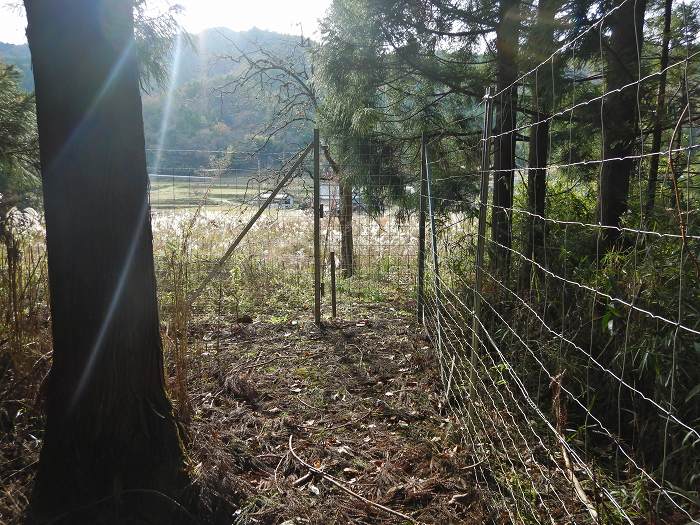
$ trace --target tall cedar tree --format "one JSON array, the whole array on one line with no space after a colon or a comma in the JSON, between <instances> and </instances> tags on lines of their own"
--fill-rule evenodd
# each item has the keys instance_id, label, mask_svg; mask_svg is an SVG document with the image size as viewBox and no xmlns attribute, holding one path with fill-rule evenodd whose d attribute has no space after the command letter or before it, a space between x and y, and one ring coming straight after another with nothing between
<instances>
[{"instance_id":1,"label":"tall cedar tree","mask_svg":"<svg viewBox=\"0 0 700 525\"><path fill-rule=\"evenodd\" d=\"M352 277L355 269L353 243L353 230L352 226L353 214L353 190L351 182L340 166L331 155L327 145L323 147L324 155L339 183L339 192L338 215L341 237L341 267L344 277Z\"/></svg>"},{"instance_id":2,"label":"tall cedar tree","mask_svg":"<svg viewBox=\"0 0 700 525\"><path fill-rule=\"evenodd\" d=\"M619 227L622 216L627 209L630 183L630 179L635 168L635 161L632 157L638 136L637 125L638 116L637 103L637 89L634 85L618 91L614 91L639 79L639 57L641 53L646 0L626 1L607 18L610 36L604 47L606 83L605 87L607 94L604 99L601 114L603 129L603 157L606 161L601 168L599 187L599 217L602 225L607 226ZM618 229L605 228L603 242L606 249L612 247L620 236Z\"/></svg>"},{"instance_id":3,"label":"tall cedar tree","mask_svg":"<svg viewBox=\"0 0 700 525\"><path fill-rule=\"evenodd\" d=\"M664 0L664 24L661 48L659 88L658 87L652 143L652 152L661 152L662 128L666 113L666 95L667 73L666 69L669 62L669 52L671 32L672 6L672 0ZM653 155L650 160L650 164L645 207L645 215L648 217L652 212L654 207L656 194L660 155Z\"/></svg>"},{"instance_id":4,"label":"tall cedar tree","mask_svg":"<svg viewBox=\"0 0 700 525\"><path fill-rule=\"evenodd\" d=\"M75 0L67 1L25 0L35 85L46 224L53 336L53 364L47 384L47 427L29 512L29 523L62 520L73 523L127 523L137 518L154 523L172 523L175 513L172 501L184 484L184 456L171 405L165 393L147 189L148 185L138 73L133 34L133 2L126 0Z\"/></svg>"},{"instance_id":5,"label":"tall cedar tree","mask_svg":"<svg viewBox=\"0 0 700 525\"><path fill-rule=\"evenodd\" d=\"M493 141L494 155L493 208L492 215L492 238L496 244L493 254L492 265L496 273L507 279L510 269L510 250L512 243L512 215L508 209L512 208L514 179L516 135L514 131L517 119L518 92L516 82L518 71L518 41L520 24L520 0L500 0L499 5L499 17L496 33L497 96L494 101L496 112L494 130L497 136Z\"/></svg>"},{"instance_id":6,"label":"tall cedar tree","mask_svg":"<svg viewBox=\"0 0 700 525\"><path fill-rule=\"evenodd\" d=\"M525 244L523 252L526 258L521 266L520 281L521 290L529 288L533 265L527 259L543 264L544 260L545 234L546 222L534 216L545 217L547 167L548 163L551 103L551 89L548 79L538 71L533 77L531 89L533 96L533 124L530 129L528 159L527 186L527 206L530 213L524 222L525 231L523 237ZM540 0L538 3L535 24L528 44L535 60L534 66L549 58L555 49L555 16L561 5L561 0Z\"/></svg>"}]
</instances>

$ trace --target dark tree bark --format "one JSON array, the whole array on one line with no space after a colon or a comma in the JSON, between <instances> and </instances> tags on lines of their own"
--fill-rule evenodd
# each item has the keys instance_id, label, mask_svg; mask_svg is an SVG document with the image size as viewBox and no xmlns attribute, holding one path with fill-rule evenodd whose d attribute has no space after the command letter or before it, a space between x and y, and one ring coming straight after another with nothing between
<instances>
[{"instance_id":1,"label":"dark tree bark","mask_svg":"<svg viewBox=\"0 0 700 525\"><path fill-rule=\"evenodd\" d=\"M339 220L341 232L341 268L345 277L352 277L354 273L353 242L353 228L352 224L353 216L353 193L351 184L341 177L339 185L340 202L339 211Z\"/></svg>"},{"instance_id":2,"label":"dark tree bark","mask_svg":"<svg viewBox=\"0 0 700 525\"><path fill-rule=\"evenodd\" d=\"M665 70L668 65L669 59L669 48L671 29L672 7L672 0L665 0L664 7L664 25L661 49L660 69L662 72L660 77L656 105L655 118L652 142L652 152L659 152L661 148L662 128L665 119L666 109L666 94L667 74ZM646 199L645 212L647 218L652 213L655 203L655 201L660 155L651 156Z\"/></svg>"},{"instance_id":3,"label":"dark tree bark","mask_svg":"<svg viewBox=\"0 0 700 525\"><path fill-rule=\"evenodd\" d=\"M626 2L608 18L611 35L605 50L606 72L607 82L605 88L608 93L603 102L602 116L603 122L603 159L621 159L604 162L600 173L599 202L599 216L601 225L619 227L622 215L627 211L630 181L635 165L635 160L630 157L634 152L637 135L637 89L633 86L618 92L612 91L638 79L639 75L639 54L642 46L644 14L647 0L638 0L634 2ZM620 236L620 231L606 228L603 233L603 242L605 251L615 245Z\"/></svg>"},{"instance_id":4,"label":"dark tree bark","mask_svg":"<svg viewBox=\"0 0 700 525\"><path fill-rule=\"evenodd\" d=\"M546 187L546 180L548 156L549 121L532 126L529 144L528 175L527 192L528 210L532 215L527 216L524 222L524 238L525 242L524 255L528 258L544 266L544 257L546 226L546 221L538 217L545 217ZM528 289L530 285L533 264L525 259L521 267L520 280L520 289ZM537 113L535 117L538 121L546 118L547 114Z\"/></svg>"},{"instance_id":5,"label":"dark tree bark","mask_svg":"<svg viewBox=\"0 0 700 525\"><path fill-rule=\"evenodd\" d=\"M53 337L53 363L47 386L47 425L27 522L95 523L172 522L178 514L172 502L184 485L184 455L172 409L165 392L148 201L142 113L133 32L132 2L127 0L25 0L35 83L45 212Z\"/></svg>"},{"instance_id":6,"label":"dark tree bark","mask_svg":"<svg viewBox=\"0 0 700 525\"><path fill-rule=\"evenodd\" d=\"M494 101L496 108L495 132L498 137L494 139L494 171L492 221L492 240L503 246L494 245L492 256L492 266L495 273L506 280L510 272L510 249L512 245L512 209L514 179L516 135L514 131L517 113L517 86L513 85L517 78L518 39L520 24L520 0L502 0L499 4L499 19L496 31L497 91L502 92Z\"/></svg>"},{"instance_id":7,"label":"dark tree bark","mask_svg":"<svg viewBox=\"0 0 700 525\"><path fill-rule=\"evenodd\" d=\"M533 118L536 123L530 128L528 162L527 198L529 215L525 217L523 237L525 244L523 252L526 257L540 264L544 264L544 250L546 230L546 221L538 217L545 217L546 182L549 148L549 123L548 119L551 102L551 92L548 88L548 81L535 76L532 87L533 97ZM529 45L533 47L532 51L537 64L549 57L554 50L554 37L555 15L561 0L540 0L538 4L537 17ZM529 289L533 264L527 260L523 260L520 273L520 289Z\"/></svg>"},{"instance_id":8,"label":"dark tree bark","mask_svg":"<svg viewBox=\"0 0 700 525\"><path fill-rule=\"evenodd\" d=\"M341 234L341 263L342 275L345 277L352 277L354 273L353 242L353 204L352 185L343 174L340 167L330 153L328 146L324 146L323 151L326 159L338 180L339 184L339 201L338 216Z\"/></svg>"}]
</instances>

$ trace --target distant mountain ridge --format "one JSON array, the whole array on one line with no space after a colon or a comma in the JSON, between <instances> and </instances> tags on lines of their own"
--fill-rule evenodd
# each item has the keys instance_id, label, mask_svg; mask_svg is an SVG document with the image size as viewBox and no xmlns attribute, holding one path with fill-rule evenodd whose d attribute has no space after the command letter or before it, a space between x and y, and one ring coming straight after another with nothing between
<instances>
[{"instance_id":1,"label":"distant mountain ridge","mask_svg":"<svg viewBox=\"0 0 700 525\"><path fill-rule=\"evenodd\" d=\"M195 35L188 34L182 45L177 63L172 65L170 85L142 94L144 123L147 149L194 150L198 151L172 151L159 155L149 151L149 163L162 173L185 168L195 169L213 164L215 155L210 152L231 149L238 151L255 149L260 144L254 135L263 128L270 111L263 101L249 100L239 94L222 94L219 88L230 82L242 65L231 57L238 55L237 48L250 53L261 47L277 52L284 56L299 43L299 37L254 28L247 31L235 31L225 28L211 28ZM21 84L29 91L33 90L30 52L27 44L19 45L0 43L0 61L16 65L23 75ZM265 149L268 153L295 150L300 142L300 130L289 129L268 143ZM170 104L166 103L169 87L172 92Z\"/></svg>"},{"instance_id":2,"label":"distant mountain ridge","mask_svg":"<svg viewBox=\"0 0 700 525\"><path fill-rule=\"evenodd\" d=\"M28 91L34 91L34 81L31 69L31 55L29 49L28 44L22 44L18 45L0 42L0 61L9 64L15 65L22 73L22 79L21 83L23 88Z\"/></svg>"},{"instance_id":3,"label":"distant mountain ridge","mask_svg":"<svg viewBox=\"0 0 700 525\"><path fill-rule=\"evenodd\" d=\"M254 28L247 31L234 31L221 27L208 29L196 35L188 35L192 45L185 45L182 52L179 68L178 76L185 82L196 77L217 77L229 74L236 69L236 65L231 61L224 58L237 54L236 47L246 52L250 52L259 47L263 47L267 49L282 51L298 43L299 37L282 34Z\"/></svg>"},{"instance_id":4,"label":"distant mountain ridge","mask_svg":"<svg viewBox=\"0 0 700 525\"><path fill-rule=\"evenodd\" d=\"M197 34L186 34L189 43L184 43L178 66L178 84L185 83L198 77L214 77L229 74L235 69L235 65L228 61L219 59L220 57L235 54L235 45L246 51L251 51L258 45L268 48L282 48L297 44L299 37L259 29L255 27L246 31L236 31L223 27L209 28ZM22 86L28 91L33 91L34 83L31 68L31 56L28 44L13 44L0 42L0 61L14 65L23 73Z\"/></svg>"}]
</instances>

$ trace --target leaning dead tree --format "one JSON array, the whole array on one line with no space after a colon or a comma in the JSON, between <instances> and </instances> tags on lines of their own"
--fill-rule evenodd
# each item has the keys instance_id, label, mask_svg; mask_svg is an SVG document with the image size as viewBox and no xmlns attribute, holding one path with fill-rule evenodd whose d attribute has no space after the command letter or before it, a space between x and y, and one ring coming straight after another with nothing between
<instances>
[{"instance_id":1,"label":"leaning dead tree","mask_svg":"<svg viewBox=\"0 0 700 525\"><path fill-rule=\"evenodd\" d=\"M297 129L301 132L303 127L319 127L319 110L320 98L314 79L314 69L309 57L309 43L302 37L298 44L277 49L254 43L246 49L229 39L230 44L235 48L236 54L221 57L240 65L240 69L233 79L217 88L221 96L234 97L244 100L257 100L266 106L269 115L262 127L253 138L260 142L259 151L267 147L271 140L282 133ZM353 214L353 190L349 175L338 160L332 156L330 147L327 143L321 148L339 187L338 217L341 233L341 267L346 277L351 277L354 271L352 218Z\"/></svg>"}]
</instances>

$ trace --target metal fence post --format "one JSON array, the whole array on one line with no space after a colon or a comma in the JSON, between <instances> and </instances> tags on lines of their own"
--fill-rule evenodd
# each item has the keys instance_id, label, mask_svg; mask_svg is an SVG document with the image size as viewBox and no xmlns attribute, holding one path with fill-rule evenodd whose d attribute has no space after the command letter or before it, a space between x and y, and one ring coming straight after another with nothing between
<instances>
[{"instance_id":1,"label":"metal fence post","mask_svg":"<svg viewBox=\"0 0 700 525\"><path fill-rule=\"evenodd\" d=\"M475 369L479 344L480 317L481 313L483 272L487 211L490 171L490 145L492 109L491 91L488 87L484 99L485 105L482 138L481 179L478 226L477 249L476 253L473 313L472 339L470 361L470 371L469 376L470 380L469 389L470 397L469 410L470 420L473 416L474 383L476 378Z\"/></svg>"},{"instance_id":2,"label":"metal fence post","mask_svg":"<svg viewBox=\"0 0 700 525\"><path fill-rule=\"evenodd\" d=\"M332 317L336 319L337 312L336 279L336 269L335 252L331 250L330 255L330 267L331 289L331 295Z\"/></svg>"},{"instance_id":3,"label":"metal fence post","mask_svg":"<svg viewBox=\"0 0 700 525\"><path fill-rule=\"evenodd\" d=\"M438 331L437 338L438 355L442 355L442 323L441 314L442 308L439 278L439 264L437 238L432 192L432 172L429 160L429 152L426 144L424 151L424 160L426 180L428 214L430 219L431 239L432 256L433 262L434 288L436 307L436 322Z\"/></svg>"},{"instance_id":4,"label":"metal fence post","mask_svg":"<svg viewBox=\"0 0 700 525\"><path fill-rule=\"evenodd\" d=\"M314 321L318 326L321 322L321 265L320 242L320 142L319 129L314 129L313 149L314 153L313 178L314 190L314 276Z\"/></svg>"},{"instance_id":5,"label":"metal fence post","mask_svg":"<svg viewBox=\"0 0 700 525\"><path fill-rule=\"evenodd\" d=\"M425 135L421 134L421 145L420 154L421 162L420 175L421 179L420 183L419 204L418 264L417 287L417 319L419 323L423 324L424 320L424 284L425 262L425 237L426 215L426 201L427 185L425 155Z\"/></svg>"}]
</instances>

